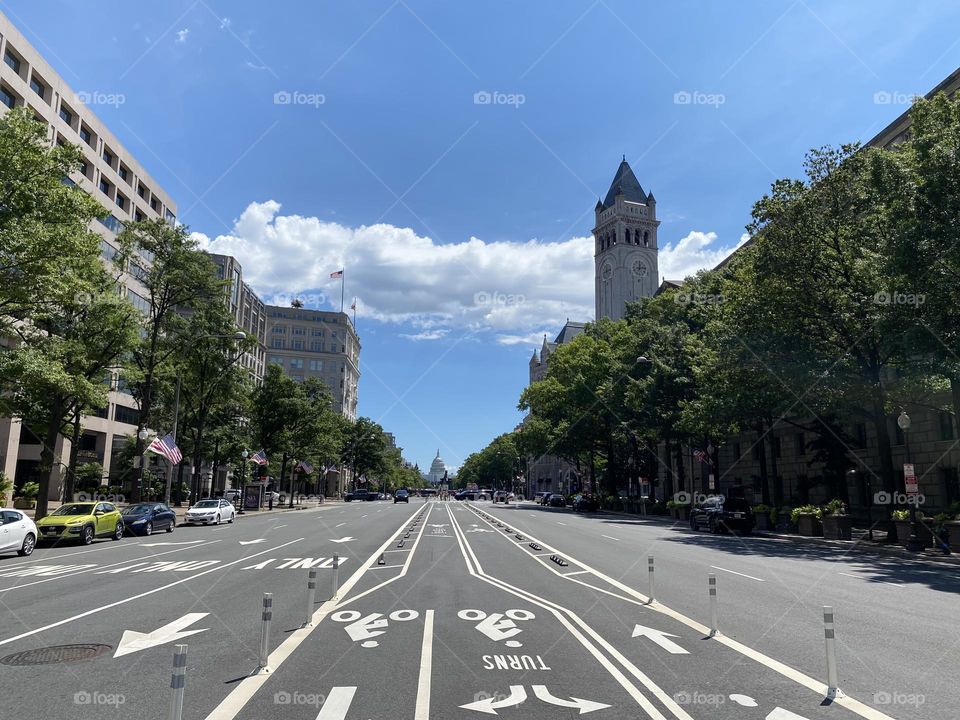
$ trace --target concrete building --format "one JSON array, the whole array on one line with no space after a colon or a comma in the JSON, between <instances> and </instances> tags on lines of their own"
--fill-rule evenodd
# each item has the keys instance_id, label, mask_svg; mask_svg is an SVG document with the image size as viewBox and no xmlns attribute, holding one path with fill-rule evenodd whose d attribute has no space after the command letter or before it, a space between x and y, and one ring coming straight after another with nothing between
<instances>
[{"instance_id":1,"label":"concrete building","mask_svg":"<svg viewBox=\"0 0 960 720\"><path fill-rule=\"evenodd\" d=\"M229 255L211 254L211 258L216 265L219 279L230 282L225 291L226 300L238 328L257 341L257 346L248 352L244 352L239 362L248 372L251 381L256 385L262 384L265 370L266 354L266 337L267 315L266 306L251 287L244 281L242 267L237 259Z\"/></svg>"},{"instance_id":2,"label":"concrete building","mask_svg":"<svg viewBox=\"0 0 960 720\"><path fill-rule=\"evenodd\" d=\"M64 181L79 185L110 211L104 221L94 221L91 228L100 235L103 259L110 262L116 252L116 238L124 221L157 218L176 224L176 207L172 199L84 102L85 95L76 93L4 15L0 16L0 114L11 108L25 106L46 126L50 144L70 143L80 147L84 155L83 167ZM104 467L104 482L118 482L121 470L111 462L114 454L137 432L139 417L137 406L119 378L115 376L109 379L110 389L107 405L94 414L82 418L83 431L80 442L79 463L98 462ZM37 434L16 419L0 419L0 470L15 481L17 487L37 476L40 452ZM149 308L144 289L135 276L153 260L142 251L129 265L120 282L120 289L141 311ZM62 470L58 467L52 471L50 498L58 497ZM66 459L70 450L70 442L61 438L55 450L57 456Z\"/></svg>"},{"instance_id":3,"label":"concrete building","mask_svg":"<svg viewBox=\"0 0 960 720\"><path fill-rule=\"evenodd\" d=\"M285 373L298 382L315 376L326 384L332 396L334 409L350 420L356 420L358 399L360 342L347 313L288 307L267 306L266 340L267 348L267 361L281 366Z\"/></svg>"}]
</instances>

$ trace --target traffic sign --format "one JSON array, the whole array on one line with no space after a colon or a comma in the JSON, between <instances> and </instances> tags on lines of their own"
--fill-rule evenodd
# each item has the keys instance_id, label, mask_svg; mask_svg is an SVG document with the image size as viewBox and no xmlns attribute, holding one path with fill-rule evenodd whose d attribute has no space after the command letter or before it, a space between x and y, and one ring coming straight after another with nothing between
<instances>
[{"instance_id":1,"label":"traffic sign","mask_svg":"<svg viewBox=\"0 0 960 720\"><path fill-rule=\"evenodd\" d=\"M905 463L903 466L905 486L906 493L911 494L919 494L918 480L915 474L914 464L910 463Z\"/></svg>"}]
</instances>

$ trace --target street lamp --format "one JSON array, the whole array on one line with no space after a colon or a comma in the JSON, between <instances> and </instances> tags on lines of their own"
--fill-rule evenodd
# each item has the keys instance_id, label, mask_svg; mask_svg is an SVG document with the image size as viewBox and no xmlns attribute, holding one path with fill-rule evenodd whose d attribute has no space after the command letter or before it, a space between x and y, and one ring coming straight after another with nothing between
<instances>
[{"instance_id":1,"label":"street lamp","mask_svg":"<svg viewBox=\"0 0 960 720\"><path fill-rule=\"evenodd\" d=\"M242 464L240 474L240 481L238 491L239 507L238 514L244 514L244 490L249 452L245 447L241 452Z\"/></svg>"},{"instance_id":2,"label":"street lamp","mask_svg":"<svg viewBox=\"0 0 960 720\"><path fill-rule=\"evenodd\" d=\"M147 450L146 441L149 436L148 432L145 428L141 427L138 431L137 435L141 445L142 450L140 458L140 464L135 495L135 501L139 503L142 499L142 488L144 476Z\"/></svg>"},{"instance_id":3,"label":"street lamp","mask_svg":"<svg viewBox=\"0 0 960 720\"><path fill-rule=\"evenodd\" d=\"M916 511L917 499L915 495L912 503L908 494L907 500L910 507L911 534L906 546L907 551L918 552L923 550L923 546L917 534ZM912 465L909 441L909 431L911 424L911 419L904 409L897 418L897 424L903 433L906 457L906 464ZM907 477L904 472L905 490Z\"/></svg>"}]
</instances>

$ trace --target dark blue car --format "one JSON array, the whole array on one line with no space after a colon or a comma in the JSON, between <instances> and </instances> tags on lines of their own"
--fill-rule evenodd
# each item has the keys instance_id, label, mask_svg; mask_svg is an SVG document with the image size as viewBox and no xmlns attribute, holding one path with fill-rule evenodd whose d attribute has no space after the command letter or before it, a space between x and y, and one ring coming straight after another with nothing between
<instances>
[{"instance_id":1,"label":"dark blue car","mask_svg":"<svg viewBox=\"0 0 960 720\"><path fill-rule=\"evenodd\" d=\"M150 536L154 531L165 530L169 533L173 532L176 524L176 513L164 503L138 503L127 507L121 510L126 532Z\"/></svg>"}]
</instances>

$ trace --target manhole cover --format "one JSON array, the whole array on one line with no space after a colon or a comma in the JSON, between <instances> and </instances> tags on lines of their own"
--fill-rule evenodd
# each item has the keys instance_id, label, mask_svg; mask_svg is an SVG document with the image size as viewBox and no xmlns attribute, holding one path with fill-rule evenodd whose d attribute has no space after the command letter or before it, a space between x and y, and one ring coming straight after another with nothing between
<instances>
[{"instance_id":1,"label":"manhole cover","mask_svg":"<svg viewBox=\"0 0 960 720\"><path fill-rule=\"evenodd\" d=\"M99 644L70 644L33 649L13 654L0 658L0 664L12 666L24 666L43 665L88 660L109 652L113 649L111 645Z\"/></svg>"}]
</instances>

